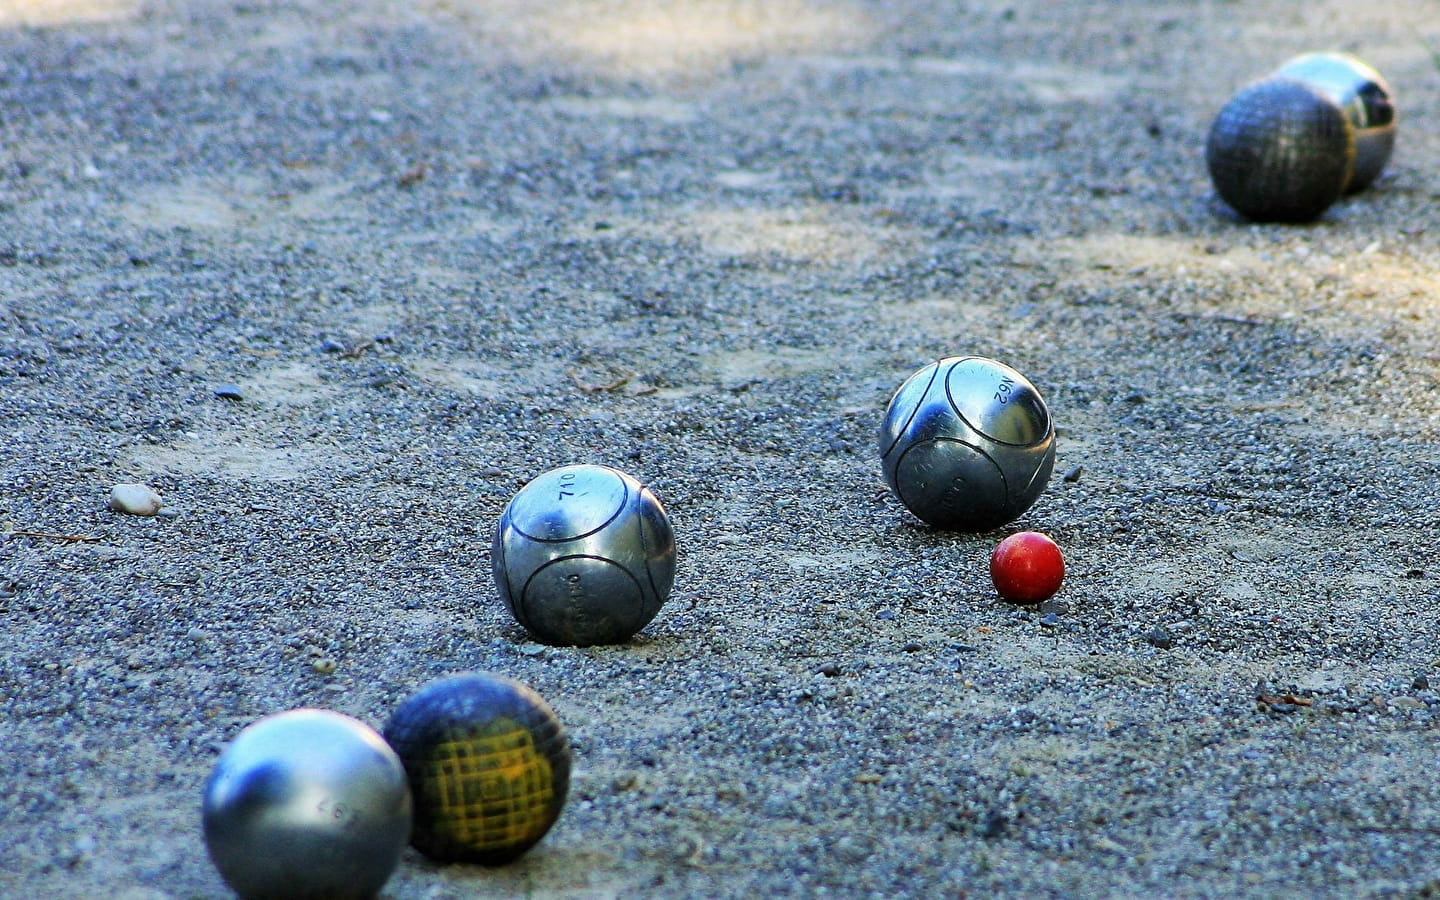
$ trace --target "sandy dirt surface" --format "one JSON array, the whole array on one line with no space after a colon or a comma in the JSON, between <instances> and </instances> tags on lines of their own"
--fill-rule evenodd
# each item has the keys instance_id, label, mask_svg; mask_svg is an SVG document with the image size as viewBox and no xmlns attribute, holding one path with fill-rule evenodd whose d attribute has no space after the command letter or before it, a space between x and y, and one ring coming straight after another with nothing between
<instances>
[{"instance_id":1,"label":"sandy dirt surface","mask_svg":"<svg viewBox=\"0 0 1440 900\"><path fill-rule=\"evenodd\" d=\"M521 0L0 0L0 896L134 899L226 896L200 836L199 793L217 754L247 722L294 706L325 706L379 726L401 699L436 676L478 668L520 678L553 704L576 748L572 798L551 835L518 863L499 869L436 865L408 851L384 895L392 898L716 896L1411 896L1439 891L1440 565L1440 419L1440 18L1431 2L981 2ZM680 546L676 588L657 619L627 646L567 650L534 644L501 607L489 575L489 538L507 498L542 470L576 461L613 464L651 485L668 506ZM1381 180L1306 227L1241 222L1214 198L1201 154L1210 120L1233 91L1299 52L1349 49L1386 73L1401 107L1399 147ZM889 393L927 361L954 354L994 356L1030 376L1060 426L1054 482L1020 521L989 535L946 534L921 525L884 491L874 443ZM1070 563L1057 607L1018 608L995 597L985 563L998 539L1022 528L1053 534ZM109 511L111 485L146 482L167 504L155 519Z\"/></svg>"}]
</instances>

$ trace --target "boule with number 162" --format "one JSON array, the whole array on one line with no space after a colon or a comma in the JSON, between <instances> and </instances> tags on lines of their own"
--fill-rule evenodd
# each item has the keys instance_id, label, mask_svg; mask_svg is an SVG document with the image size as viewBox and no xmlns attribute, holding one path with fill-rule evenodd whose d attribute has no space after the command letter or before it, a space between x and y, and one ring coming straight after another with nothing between
<instances>
[{"instance_id":1,"label":"boule with number 162","mask_svg":"<svg viewBox=\"0 0 1440 900\"><path fill-rule=\"evenodd\" d=\"M994 360L980 357L949 357L921 368L901 385L889 403L879 434L879 448L885 480L894 495L917 517L938 528L974 532L988 531L1012 521L1031 507L1046 487L1055 461L1054 427L1047 407L1035 386L1018 371Z\"/></svg>"},{"instance_id":2,"label":"boule with number 162","mask_svg":"<svg viewBox=\"0 0 1440 900\"><path fill-rule=\"evenodd\" d=\"M675 571L675 537L667 514L656 494L631 476L601 465L569 465L545 472L521 488L507 506L497 525L492 546L492 571L499 594L517 621L539 642L563 646L585 646L624 643L656 616L672 589Z\"/></svg>"}]
</instances>

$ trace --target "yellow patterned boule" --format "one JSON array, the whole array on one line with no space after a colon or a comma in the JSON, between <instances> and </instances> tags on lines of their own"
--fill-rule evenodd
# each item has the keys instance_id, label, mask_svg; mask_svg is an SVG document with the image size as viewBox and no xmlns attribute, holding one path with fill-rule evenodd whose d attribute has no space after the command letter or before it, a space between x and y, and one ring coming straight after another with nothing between
<instances>
[{"instance_id":1,"label":"yellow patterned boule","mask_svg":"<svg viewBox=\"0 0 1440 900\"><path fill-rule=\"evenodd\" d=\"M404 763L414 799L415 815L412 845L438 861L499 865L517 858L542 838L558 818L568 792L572 754L562 726L546 702L529 687L502 676L474 672L434 681L400 704L385 727L384 735Z\"/></svg>"}]
</instances>

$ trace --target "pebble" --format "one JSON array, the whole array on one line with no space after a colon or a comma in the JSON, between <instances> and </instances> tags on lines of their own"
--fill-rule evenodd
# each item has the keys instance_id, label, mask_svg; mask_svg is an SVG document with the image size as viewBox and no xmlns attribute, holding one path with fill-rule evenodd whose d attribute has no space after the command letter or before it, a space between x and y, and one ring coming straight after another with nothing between
<instances>
[{"instance_id":1,"label":"pebble","mask_svg":"<svg viewBox=\"0 0 1440 900\"><path fill-rule=\"evenodd\" d=\"M1091 847L1100 852L1112 853L1117 855L1126 856L1130 855L1128 849L1123 845L1118 842L1103 835L1100 835L1093 839Z\"/></svg>"},{"instance_id":2,"label":"pebble","mask_svg":"<svg viewBox=\"0 0 1440 900\"><path fill-rule=\"evenodd\" d=\"M1176 645L1173 636L1169 630L1162 626L1158 626L1143 634L1143 640L1151 645L1161 649L1171 649Z\"/></svg>"},{"instance_id":3,"label":"pebble","mask_svg":"<svg viewBox=\"0 0 1440 900\"><path fill-rule=\"evenodd\" d=\"M128 483L115 485L110 492L110 507L113 511L140 516L156 516L164 505L161 496L146 485Z\"/></svg>"},{"instance_id":4,"label":"pebble","mask_svg":"<svg viewBox=\"0 0 1440 900\"><path fill-rule=\"evenodd\" d=\"M841 861L851 864L857 864L863 862L872 855L873 849L868 843L862 841L851 835L843 835L832 845L832 851Z\"/></svg>"},{"instance_id":5,"label":"pebble","mask_svg":"<svg viewBox=\"0 0 1440 900\"><path fill-rule=\"evenodd\" d=\"M231 383L226 383L215 386L213 390L214 395L218 398L233 401L240 401L244 399L243 393L238 385Z\"/></svg>"},{"instance_id":6,"label":"pebble","mask_svg":"<svg viewBox=\"0 0 1440 900\"><path fill-rule=\"evenodd\" d=\"M337 667L336 661L330 658L320 658L313 661L311 665L312 669L316 672L323 675L333 674Z\"/></svg>"},{"instance_id":7,"label":"pebble","mask_svg":"<svg viewBox=\"0 0 1440 900\"><path fill-rule=\"evenodd\" d=\"M1004 835L1009 825L1009 819L1001 810L991 809L985 814L980 825L980 836L985 839L994 839Z\"/></svg>"}]
</instances>

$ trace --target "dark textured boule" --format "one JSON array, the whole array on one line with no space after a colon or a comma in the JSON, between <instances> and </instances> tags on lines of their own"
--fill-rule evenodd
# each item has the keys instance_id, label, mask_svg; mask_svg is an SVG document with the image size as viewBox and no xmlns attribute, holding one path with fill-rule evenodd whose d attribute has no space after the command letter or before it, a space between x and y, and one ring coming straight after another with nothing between
<instances>
[{"instance_id":1,"label":"dark textured boule","mask_svg":"<svg viewBox=\"0 0 1440 900\"><path fill-rule=\"evenodd\" d=\"M1349 54L1336 52L1307 53L1293 58L1276 70L1274 75L1302 81L1326 95L1338 105L1353 129L1355 144L1355 162L1344 192L1353 193L1366 188L1378 177L1392 154L1396 139L1397 115L1393 91L1382 75L1367 63Z\"/></svg>"},{"instance_id":2,"label":"dark textured boule","mask_svg":"<svg viewBox=\"0 0 1440 900\"><path fill-rule=\"evenodd\" d=\"M403 763L414 802L413 845L424 854L440 862L467 862L493 866L510 862L526 852L550 830L565 804L570 782L572 755L566 732L551 708L534 690L512 679L486 673L466 673L433 681L399 704L382 732Z\"/></svg>"},{"instance_id":3,"label":"dark textured boule","mask_svg":"<svg viewBox=\"0 0 1440 900\"><path fill-rule=\"evenodd\" d=\"M1319 90L1296 79L1272 77L1243 88L1222 108L1213 123L1206 146L1206 160L1215 188L1224 201L1247 218L1263 222L1306 222L1318 217L1341 196L1354 164L1355 145L1353 131L1341 108Z\"/></svg>"}]
</instances>

